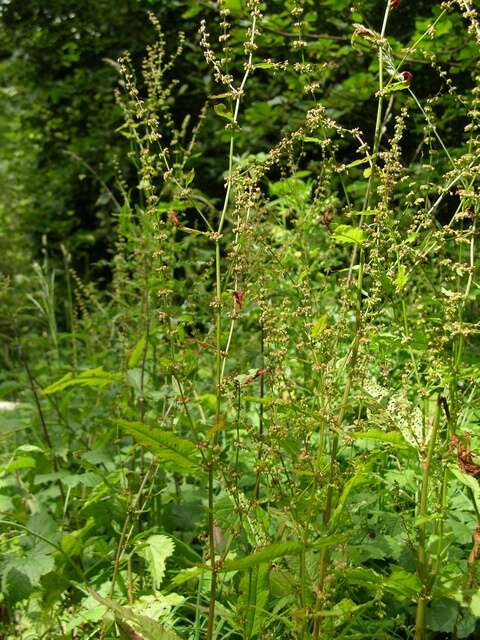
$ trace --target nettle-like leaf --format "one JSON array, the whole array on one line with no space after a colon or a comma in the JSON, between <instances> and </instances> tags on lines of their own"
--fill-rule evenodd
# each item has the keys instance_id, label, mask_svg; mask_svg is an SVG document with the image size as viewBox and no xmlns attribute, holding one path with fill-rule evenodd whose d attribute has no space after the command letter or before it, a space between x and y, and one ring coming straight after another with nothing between
<instances>
[{"instance_id":1,"label":"nettle-like leaf","mask_svg":"<svg viewBox=\"0 0 480 640\"><path fill-rule=\"evenodd\" d=\"M74 376L71 372L67 374L62 378L43 389L43 395L50 395L74 386L101 388L122 380L121 374L112 372L106 372L101 367L81 372L78 376Z\"/></svg>"},{"instance_id":2,"label":"nettle-like leaf","mask_svg":"<svg viewBox=\"0 0 480 640\"><path fill-rule=\"evenodd\" d=\"M366 240L366 235L364 230L360 227L355 227L350 225L342 224L338 224L333 233L333 240L338 243L343 244L354 244L363 245Z\"/></svg>"},{"instance_id":3,"label":"nettle-like leaf","mask_svg":"<svg viewBox=\"0 0 480 640\"><path fill-rule=\"evenodd\" d=\"M166 621L171 619L171 613L173 608L182 605L186 601L184 597L176 593L170 593L166 595L160 593L156 593L153 595L148 595L140 596L134 603L131 608L134 613L142 615L154 620L161 620Z\"/></svg>"},{"instance_id":4,"label":"nettle-like leaf","mask_svg":"<svg viewBox=\"0 0 480 640\"><path fill-rule=\"evenodd\" d=\"M53 571L55 564L53 556L33 549L21 557L10 555L5 558L1 568L2 584L2 592L6 594L7 598L13 603L27 598L35 587L39 585L41 577Z\"/></svg>"},{"instance_id":5,"label":"nettle-like leaf","mask_svg":"<svg viewBox=\"0 0 480 640\"><path fill-rule=\"evenodd\" d=\"M109 598L103 596L91 589L90 593L95 600L114 613L116 620L123 624L124 632L129 628L133 630L137 637L131 635L132 640L138 638L142 640L180 640L179 636L172 630L166 629L163 625L147 616L136 613L133 608L120 605Z\"/></svg>"},{"instance_id":6,"label":"nettle-like leaf","mask_svg":"<svg viewBox=\"0 0 480 640\"><path fill-rule=\"evenodd\" d=\"M159 589L162 583L165 574L166 566L166 561L174 552L175 548L175 544L170 537L163 535L153 535L143 542L137 552L146 562L147 566L152 578L155 589Z\"/></svg>"},{"instance_id":7,"label":"nettle-like leaf","mask_svg":"<svg viewBox=\"0 0 480 640\"><path fill-rule=\"evenodd\" d=\"M117 423L119 427L134 438L136 442L144 446L153 452L160 462L165 463L167 467L172 467L174 471L180 471L184 473L198 473L202 472L200 457L199 452L194 443L169 432L138 422L133 422L121 419L117 419Z\"/></svg>"}]
</instances>

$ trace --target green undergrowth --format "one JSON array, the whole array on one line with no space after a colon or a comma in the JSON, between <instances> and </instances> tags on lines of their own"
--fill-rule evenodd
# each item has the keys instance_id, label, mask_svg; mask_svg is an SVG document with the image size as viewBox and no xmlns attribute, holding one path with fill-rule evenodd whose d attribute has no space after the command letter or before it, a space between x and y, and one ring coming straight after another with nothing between
<instances>
[{"instance_id":1,"label":"green undergrowth","mask_svg":"<svg viewBox=\"0 0 480 640\"><path fill-rule=\"evenodd\" d=\"M291 2L283 14L252 0L220 3L211 25L198 13L199 50L203 52L209 96L200 112L180 119L177 106L189 88L174 79L189 43L180 33L172 47L154 15L150 16L158 37L140 65L127 54L120 59L117 101L125 120L118 133L128 141L135 186L118 176L110 283L106 290L82 281L71 265L70 251L61 246L62 261L51 262L48 245L19 291L10 277L0 281L0 294L12 309L0 386L0 399L16 403L0 411L2 466L0 478L0 634L3 638L171 640L281 640L476 638L480 630L480 591L476 566L480 548L479 390L480 361L477 250L480 90L478 64L480 30L477 13L467 1L439 4L406 35L394 32L403 4L392 0L375 16L357 7L344 26L344 40L316 38L315 3ZM271 33L290 31L289 59L273 59ZM261 86L284 89L288 98L259 99ZM335 77L342 55L353 61L349 76ZM416 78L434 76L432 92ZM290 123L283 111L296 94ZM268 120L284 123L264 135Z\"/></svg>"}]
</instances>

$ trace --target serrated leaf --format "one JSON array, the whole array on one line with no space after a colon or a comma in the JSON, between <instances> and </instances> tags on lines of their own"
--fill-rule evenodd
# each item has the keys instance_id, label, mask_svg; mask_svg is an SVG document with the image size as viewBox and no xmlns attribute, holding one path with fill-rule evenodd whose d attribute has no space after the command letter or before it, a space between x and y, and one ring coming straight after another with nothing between
<instances>
[{"instance_id":1,"label":"serrated leaf","mask_svg":"<svg viewBox=\"0 0 480 640\"><path fill-rule=\"evenodd\" d=\"M117 373L107 372L100 368L88 370L81 372L78 376L74 377L72 373L69 373L59 380L44 388L42 393L45 395L50 395L74 386L85 386L101 388L113 383L121 380L121 375Z\"/></svg>"},{"instance_id":2,"label":"serrated leaf","mask_svg":"<svg viewBox=\"0 0 480 640\"><path fill-rule=\"evenodd\" d=\"M14 604L28 598L32 592L33 588L27 576L15 567L12 566L2 572L2 581L1 590L10 604Z\"/></svg>"},{"instance_id":3,"label":"serrated leaf","mask_svg":"<svg viewBox=\"0 0 480 640\"><path fill-rule=\"evenodd\" d=\"M174 631L167 629L156 621L146 616L138 614L128 607L121 606L109 598L103 597L95 591L90 589L89 592L95 600L106 607L114 613L115 617L125 622L134 627L135 632L141 634L142 640L180 640L180 638Z\"/></svg>"},{"instance_id":4,"label":"serrated leaf","mask_svg":"<svg viewBox=\"0 0 480 640\"><path fill-rule=\"evenodd\" d=\"M166 567L166 560L174 553L175 545L173 541L170 537L163 535L152 535L145 541L137 552L140 555L145 559L153 581L155 589L159 589L164 578Z\"/></svg>"},{"instance_id":5,"label":"serrated leaf","mask_svg":"<svg viewBox=\"0 0 480 640\"><path fill-rule=\"evenodd\" d=\"M75 630L75 628L90 622L97 622L101 621L107 611L107 607L103 605L97 605L97 606L81 611L72 617L70 617L64 629L64 633L70 633Z\"/></svg>"},{"instance_id":6,"label":"serrated leaf","mask_svg":"<svg viewBox=\"0 0 480 640\"><path fill-rule=\"evenodd\" d=\"M27 578L32 587L38 585L42 576L45 575L54 569L55 563L53 556L46 554L35 549L30 551L22 557L8 556L5 560L4 567L1 572L6 576L13 570L17 576L18 572Z\"/></svg>"},{"instance_id":7,"label":"serrated leaf","mask_svg":"<svg viewBox=\"0 0 480 640\"><path fill-rule=\"evenodd\" d=\"M190 441L179 437L170 432L161 430L142 423L129 421L118 419L116 422L121 429L125 431L134 438L136 442L146 447L155 454L158 460L172 466L174 470L189 473L193 472L197 473L201 471L199 453L194 444Z\"/></svg>"},{"instance_id":8,"label":"serrated leaf","mask_svg":"<svg viewBox=\"0 0 480 640\"><path fill-rule=\"evenodd\" d=\"M408 572L401 567L394 567L390 576L383 582L385 589L401 600L407 599L416 600L420 591L422 588L422 584L417 575L413 573Z\"/></svg>"},{"instance_id":9,"label":"serrated leaf","mask_svg":"<svg viewBox=\"0 0 480 640\"><path fill-rule=\"evenodd\" d=\"M336 227L334 231L333 236L334 241L343 244L357 244L361 245L365 243L366 238L364 230L362 228L344 224L341 224Z\"/></svg>"}]
</instances>

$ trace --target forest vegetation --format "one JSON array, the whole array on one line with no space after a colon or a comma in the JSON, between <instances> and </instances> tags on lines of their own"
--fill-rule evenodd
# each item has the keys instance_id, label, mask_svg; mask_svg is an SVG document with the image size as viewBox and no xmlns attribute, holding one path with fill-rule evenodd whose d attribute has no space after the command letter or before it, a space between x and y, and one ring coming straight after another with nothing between
<instances>
[{"instance_id":1,"label":"forest vegetation","mask_svg":"<svg viewBox=\"0 0 480 640\"><path fill-rule=\"evenodd\" d=\"M0 458L0 638L7 640L361 640L445 640L480 638L480 322L479 237L480 189L480 6L472 0L14 0L0 0Z\"/></svg>"}]
</instances>

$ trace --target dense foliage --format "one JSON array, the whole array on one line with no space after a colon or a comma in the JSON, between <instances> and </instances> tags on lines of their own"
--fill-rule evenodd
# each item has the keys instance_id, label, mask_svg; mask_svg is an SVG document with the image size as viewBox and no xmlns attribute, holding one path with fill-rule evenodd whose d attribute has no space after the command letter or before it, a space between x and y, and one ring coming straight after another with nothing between
<instances>
[{"instance_id":1,"label":"dense foliage","mask_svg":"<svg viewBox=\"0 0 480 640\"><path fill-rule=\"evenodd\" d=\"M0 385L1 472L0 477L0 636L6 638L172 640L475 638L480 631L480 589L476 566L480 551L479 423L478 258L480 91L480 18L470 2L301 0L146 1L11 0L0 3L3 159L0 168L0 330L2 337Z\"/></svg>"}]
</instances>

